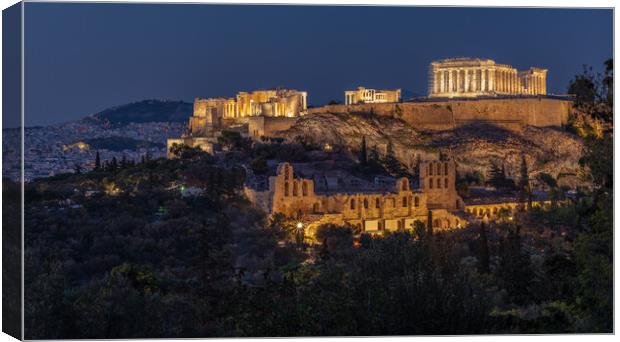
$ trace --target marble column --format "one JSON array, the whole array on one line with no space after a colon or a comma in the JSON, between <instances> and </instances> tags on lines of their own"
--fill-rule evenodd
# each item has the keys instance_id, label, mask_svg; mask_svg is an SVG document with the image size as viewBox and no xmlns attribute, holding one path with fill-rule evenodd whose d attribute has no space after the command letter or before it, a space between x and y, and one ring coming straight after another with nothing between
<instances>
[{"instance_id":1,"label":"marble column","mask_svg":"<svg viewBox=\"0 0 620 342\"><path fill-rule=\"evenodd\" d=\"M440 81L439 86L440 87L439 91L440 93L444 93L445 91L445 75L444 71L440 71L439 74Z\"/></svg>"},{"instance_id":2,"label":"marble column","mask_svg":"<svg viewBox=\"0 0 620 342\"><path fill-rule=\"evenodd\" d=\"M460 92L461 78L461 71L462 70L458 69L456 71L456 91L457 93Z\"/></svg>"},{"instance_id":3,"label":"marble column","mask_svg":"<svg viewBox=\"0 0 620 342\"><path fill-rule=\"evenodd\" d=\"M465 73L464 78L465 82L464 87L464 92L469 92L469 84L470 80L469 75L469 69L465 69L464 72Z\"/></svg>"}]
</instances>

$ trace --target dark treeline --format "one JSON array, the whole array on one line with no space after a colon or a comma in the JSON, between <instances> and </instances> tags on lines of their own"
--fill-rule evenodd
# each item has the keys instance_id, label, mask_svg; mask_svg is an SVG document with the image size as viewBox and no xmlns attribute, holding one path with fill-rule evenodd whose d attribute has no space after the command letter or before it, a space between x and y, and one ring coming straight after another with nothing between
<instances>
[{"instance_id":1,"label":"dark treeline","mask_svg":"<svg viewBox=\"0 0 620 342\"><path fill-rule=\"evenodd\" d=\"M419 223L413 229L376 238L358 234L349 227L323 225L315 233L316 244L303 243L292 221L278 215L269 220L246 200L242 190L246 170L229 159L223 161L194 149L179 149L180 158L148 160L122 167L100 167L90 172L39 179L26 185L25 330L27 339L264 336L525 333L612 332L613 307L612 137L610 129L586 130L583 169L593 187L572 200L543 209L537 208L488 224L473 224L464 229L450 232L432 232ZM604 120L599 127L612 127L611 116L603 113L608 96L590 98L582 112L597 108L593 119ZM587 83L575 89L589 89L586 75L573 81ZM236 137L226 137L232 151L238 144ZM256 161L253 168L265 170L264 161ZM4 192L14 188L5 180ZM360 161L367 164L372 158L364 156ZM238 148L252 149L244 144Z\"/></svg>"}]
</instances>

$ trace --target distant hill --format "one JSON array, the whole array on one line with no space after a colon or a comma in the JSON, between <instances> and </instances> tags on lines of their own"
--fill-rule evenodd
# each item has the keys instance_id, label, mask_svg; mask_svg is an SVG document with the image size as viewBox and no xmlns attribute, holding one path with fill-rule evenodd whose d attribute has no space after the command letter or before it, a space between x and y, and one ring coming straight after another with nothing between
<instances>
[{"instance_id":1,"label":"distant hill","mask_svg":"<svg viewBox=\"0 0 620 342\"><path fill-rule=\"evenodd\" d=\"M121 127L131 123L162 122L187 122L193 111L193 104L181 101L145 100L128 104L110 108L89 116L82 120L94 124L107 125L113 127Z\"/></svg>"}]
</instances>

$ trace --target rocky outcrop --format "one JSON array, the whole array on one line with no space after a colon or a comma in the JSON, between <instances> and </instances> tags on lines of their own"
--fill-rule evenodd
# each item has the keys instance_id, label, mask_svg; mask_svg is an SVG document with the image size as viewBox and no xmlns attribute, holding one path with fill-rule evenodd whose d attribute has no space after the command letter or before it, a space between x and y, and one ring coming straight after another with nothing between
<instances>
[{"instance_id":1,"label":"rocky outcrop","mask_svg":"<svg viewBox=\"0 0 620 342\"><path fill-rule=\"evenodd\" d=\"M519 131L509 130L489 124L471 124L453 130L418 132L406 122L398 118L368 114L334 113L318 113L300 118L297 123L288 130L280 132L279 136L290 139L301 136L318 143L345 146L350 150L357 151L360 147L362 136L366 138L368 149L375 147L381 155L385 153L387 144L391 141L397 158L406 166L411 167L418 156L422 159L437 159L440 151L454 157L457 162L459 172L464 173L477 171L486 174L491 164L504 165L508 176L518 177L522 153L527 159L531 177L540 172L546 172L556 177L563 174L577 174L579 167L578 162L582 152L583 144L579 137L560 129L535 127L528 126Z\"/></svg>"}]
</instances>

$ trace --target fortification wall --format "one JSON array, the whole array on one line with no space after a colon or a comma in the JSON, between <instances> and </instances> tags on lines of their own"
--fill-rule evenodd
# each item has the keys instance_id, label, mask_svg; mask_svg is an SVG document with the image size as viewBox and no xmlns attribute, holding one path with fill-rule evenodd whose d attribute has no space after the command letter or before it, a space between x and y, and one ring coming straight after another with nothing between
<instances>
[{"instance_id":1,"label":"fortification wall","mask_svg":"<svg viewBox=\"0 0 620 342\"><path fill-rule=\"evenodd\" d=\"M525 125L541 127L560 127L566 125L572 106L572 100L543 97L531 97L529 98L497 98L466 100L444 100L417 102L343 105L330 105L322 107L309 109L309 114L330 112L335 113L372 113L379 115L399 116L416 128L422 130L443 130L452 129L472 123L487 123L511 129L520 129Z\"/></svg>"},{"instance_id":2,"label":"fortification wall","mask_svg":"<svg viewBox=\"0 0 620 342\"><path fill-rule=\"evenodd\" d=\"M255 138L259 138L262 136L272 136L275 132L289 129L297 120L297 118L285 117L278 117L258 116L248 118L248 131L249 135Z\"/></svg>"}]
</instances>

